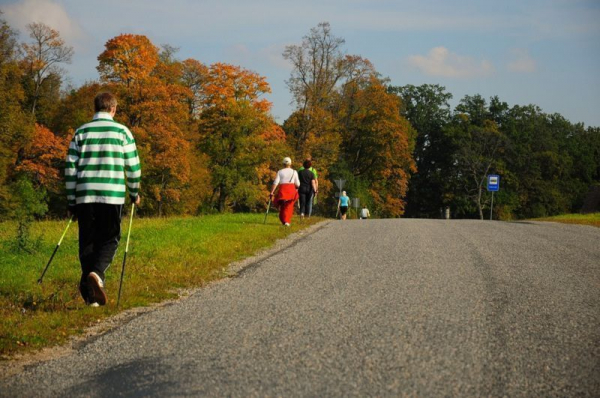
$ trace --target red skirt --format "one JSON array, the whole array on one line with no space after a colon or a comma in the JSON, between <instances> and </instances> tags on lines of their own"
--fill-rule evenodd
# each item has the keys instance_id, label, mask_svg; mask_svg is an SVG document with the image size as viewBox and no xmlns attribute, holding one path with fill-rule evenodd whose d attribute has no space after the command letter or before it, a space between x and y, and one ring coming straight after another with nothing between
<instances>
[{"instance_id":1,"label":"red skirt","mask_svg":"<svg viewBox=\"0 0 600 398\"><path fill-rule=\"evenodd\" d=\"M298 200L298 191L296 186L292 183L287 183L285 184L280 184L279 189L275 197L274 202L274 206L279 209L279 217L282 224L290 223L293 215L294 207L295 202Z\"/></svg>"}]
</instances>

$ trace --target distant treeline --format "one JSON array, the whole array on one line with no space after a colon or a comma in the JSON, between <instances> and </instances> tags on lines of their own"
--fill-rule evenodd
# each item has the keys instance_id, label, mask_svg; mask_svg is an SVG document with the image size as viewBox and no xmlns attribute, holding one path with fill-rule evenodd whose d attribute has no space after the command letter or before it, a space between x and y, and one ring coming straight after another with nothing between
<instances>
[{"instance_id":1,"label":"distant treeline","mask_svg":"<svg viewBox=\"0 0 600 398\"><path fill-rule=\"evenodd\" d=\"M402 113L418 132L414 155L418 170L412 177L407 202L406 216L415 217L437 217L442 208L449 206L455 217L468 218L481 216L484 208L489 212L490 196L486 189L487 174L501 175L500 190L494 196L494 214L501 219L540 217L579 211L591 185L600 183L600 128L571 123L559 114L547 114L535 105L511 106L493 96L488 103L481 95L465 96L452 112L447 104L452 95L438 85L390 87L391 92L397 93L403 100Z\"/></svg>"},{"instance_id":2,"label":"distant treeline","mask_svg":"<svg viewBox=\"0 0 600 398\"><path fill-rule=\"evenodd\" d=\"M68 144L75 129L92 118L94 96L101 91L113 91L120 101L115 119L130 127L136 139L142 164L142 215L194 214L235 211L265 211L270 183L284 156L291 156L298 168L302 160L311 156L319 174L320 189L319 210L323 214L335 213L334 179L343 178L348 196L357 197L378 217L439 217L442 209L449 206L454 217L479 217L490 203L484 184L487 173L501 175L501 189L495 198L494 212L502 219L549 215L578 210L590 185L600 177L600 130L570 123L558 114L546 115L535 105L510 107L495 97L488 103L478 95L465 97L453 111L448 104L451 95L438 85L394 86L380 75L367 59L343 52L344 39L333 36L328 22L317 25L298 45L288 46L282 56L294 67L287 83L297 108L281 126L270 116L271 103L262 97L271 90L265 78L241 67L222 63L207 65L195 59L178 60L177 49L165 44L159 49L146 36L123 34L108 40L98 60L99 79L75 88L65 86L62 65L71 61L73 50L61 38L59 32L39 23L28 25L29 38L24 44L6 22L0 19L0 219L64 216L66 204L62 172Z\"/></svg>"}]
</instances>

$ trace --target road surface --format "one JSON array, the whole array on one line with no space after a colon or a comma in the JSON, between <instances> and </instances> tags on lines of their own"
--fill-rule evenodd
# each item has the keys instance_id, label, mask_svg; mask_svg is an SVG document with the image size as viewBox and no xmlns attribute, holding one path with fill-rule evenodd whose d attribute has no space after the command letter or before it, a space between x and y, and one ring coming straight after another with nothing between
<instances>
[{"instance_id":1,"label":"road surface","mask_svg":"<svg viewBox=\"0 0 600 398\"><path fill-rule=\"evenodd\" d=\"M307 396L311 397L420 396L501 397L600 396L600 228L549 223L395 219L333 221L285 249L245 269L239 276L196 291L192 296L173 305L153 310L89 341L72 354L36 365L17 375L0 380L0 397L57 396L107 397L168 396Z\"/></svg>"}]
</instances>

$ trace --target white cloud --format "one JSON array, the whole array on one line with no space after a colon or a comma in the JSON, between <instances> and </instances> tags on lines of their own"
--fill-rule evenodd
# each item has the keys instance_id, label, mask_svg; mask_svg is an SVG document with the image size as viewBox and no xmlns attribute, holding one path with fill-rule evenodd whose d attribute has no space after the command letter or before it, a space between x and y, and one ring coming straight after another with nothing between
<instances>
[{"instance_id":1,"label":"white cloud","mask_svg":"<svg viewBox=\"0 0 600 398\"><path fill-rule=\"evenodd\" d=\"M508 63L507 68L509 71L521 73L531 73L536 71L536 62L529 53L527 49L511 49L512 61Z\"/></svg>"},{"instance_id":2,"label":"white cloud","mask_svg":"<svg viewBox=\"0 0 600 398\"><path fill-rule=\"evenodd\" d=\"M78 22L72 19L67 13L63 6L51 0L22 0L14 3L3 6L4 17L10 26L20 31L24 38L28 34L26 26L31 23L42 23L58 31L67 44L71 46L78 47L87 38L85 33Z\"/></svg>"},{"instance_id":3,"label":"white cloud","mask_svg":"<svg viewBox=\"0 0 600 398\"><path fill-rule=\"evenodd\" d=\"M431 49L426 56L418 55L413 55L408 57L408 64L428 75L433 76L460 78L482 77L491 75L494 71L494 68L490 61L485 60L477 61L471 57L463 56L450 52L447 48L439 46Z\"/></svg>"}]
</instances>

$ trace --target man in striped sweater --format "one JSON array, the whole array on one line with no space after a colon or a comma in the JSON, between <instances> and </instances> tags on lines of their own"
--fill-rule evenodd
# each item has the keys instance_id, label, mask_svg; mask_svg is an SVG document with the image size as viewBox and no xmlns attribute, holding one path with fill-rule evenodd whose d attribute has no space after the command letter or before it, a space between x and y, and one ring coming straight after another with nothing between
<instances>
[{"instance_id":1,"label":"man in striped sweater","mask_svg":"<svg viewBox=\"0 0 600 398\"><path fill-rule=\"evenodd\" d=\"M79 289L86 303L93 306L106 305L107 298L104 288L105 272L115 255L121 235L121 215L126 196L126 186L132 203L139 204L141 199L138 194L141 174L140 164L135 141L129 129L113 120L117 106L117 99L110 93L105 92L97 95L94 100L95 114L93 120L77 129L70 144L66 161L65 174L69 216L77 216L79 224L79 255L82 271Z\"/></svg>"}]
</instances>

